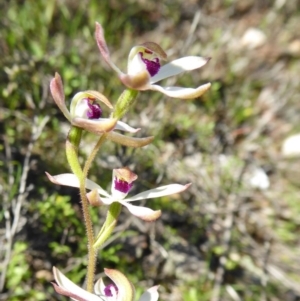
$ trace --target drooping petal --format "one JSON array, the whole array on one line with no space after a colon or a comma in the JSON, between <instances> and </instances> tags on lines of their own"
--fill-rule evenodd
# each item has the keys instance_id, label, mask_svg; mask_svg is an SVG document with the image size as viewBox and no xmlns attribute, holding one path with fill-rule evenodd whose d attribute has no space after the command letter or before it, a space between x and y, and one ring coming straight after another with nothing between
<instances>
[{"instance_id":1,"label":"drooping petal","mask_svg":"<svg viewBox=\"0 0 300 301\"><path fill-rule=\"evenodd\" d=\"M135 133L141 130L139 129L141 128L134 128L130 126L124 122L120 121L118 121L114 129L115 130L119 130L131 133Z\"/></svg>"},{"instance_id":2,"label":"drooping petal","mask_svg":"<svg viewBox=\"0 0 300 301\"><path fill-rule=\"evenodd\" d=\"M158 284L157 286L155 286L150 288L144 293L142 295L139 299L138 301L157 301L159 297L159 294L157 290L158 290L159 286Z\"/></svg>"},{"instance_id":3,"label":"drooping petal","mask_svg":"<svg viewBox=\"0 0 300 301\"><path fill-rule=\"evenodd\" d=\"M80 184L78 179L74 174L68 173L53 176L46 172L46 174L49 180L55 184L67 186L79 188ZM88 179L86 179L85 184L86 188L90 190L96 189L97 190L99 194L103 195L109 198L110 196L107 192L94 182Z\"/></svg>"},{"instance_id":4,"label":"drooping petal","mask_svg":"<svg viewBox=\"0 0 300 301\"><path fill-rule=\"evenodd\" d=\"M132 75L133 74L119 74L119 77L123 84L132 89L137 90L146 90L149 88L150 82L150 75L146 69L145 70L141 70L141 71Z\"/></svg>"},{"instance_id":5,"label":"drooping petal","mask_svg":"<svg viewBox=\"0 0 300 301\"><path fill-rule=\"evenodd\" d=\"M75 284L70 280L56 268L54 266L53 268L53 272L55 280L56 281L58 285L54 284L53 285L56 292L62 295L70 297L78 301L103 301L103 299L91 293L86 291Z\"/></svg>"},{"instance_id":6,"label":"drooping petal","mask_svg":"<svg viewBox=\"0 0 300 301\"><path fill-rule=\"evenodd\" d=\"M96 27L95 36L98 47L103 58L110 67L115 70L118 74L122 74L122 71L112 62L110 57L110 53L108 49L104 35L104 32L102 27L97 21L96 23Z\"/></svg>"},{"instance_id":7,"label":"drooping petal","mask_svg":"<svg viewBox=\"0 0 300 301\"><path fill-rule=\"evenodd\" d=\"M118 289L118 294L117 301L133 301L134 299L135 293L134 288L130 281L127 278L127 277L117 270L109 269L104 269L105 274L114 282Z\"/></svg>"},{"instance_id":8,"label":"drooping petal","mask_svg":"<svg viewBox=\"0 0 300 301\"><path fill-rule=\"evenodd\" d=\"M100 197L98 192L97 189L95 189L91 190L88 194L87 192L86 196L91 206L97 207L102 205L102 203L98 201Z\"/></svg>"},{"instance_id":9,"label":"drooping petal","mask_svg":"<svg viewBox=\"0 0 300 301\"><path fill-rule=\"evenodd\" d=\"M89 119L77 117L74 117L71 122L74 125L84 129L88 131L100 135L98 134L106 133L112 131L115 127L117 123L117 118L109 118Z\"/></svg>"},{"instance_id":10,"label":"drooping petal","mask_svg":"<svg viewBox=\"0 0 300 301\"><path fill-rule=\"evenodd\" d=\"M134 196L129 198L126 198L126 201L129 202L146 199L160 197L182 192L189 188L191 184L191 183L184 185L176 184L172 184L145 191Z\"/></svg>"},{"instance_id":11,"label":"drooping petal","mask_svg":"<svg viewBox=\"0 0 300 301\"><path fill-rule=\"evenodd\" d=\"M64 93L62 80L59 74L57 73L55 73L55 77L51 80L50 85L50 90L53 98L55 102L66 118L70 121L71 121L71 115L69 111L66 106L65 101L65 97Z\"/></svg>"},{"instance_id":12,"label":"drooping petal","mask_svg":"<svg viewBox=\"0 0 300 301\"><path fill-rule=\"evenodd\" d=\"M153 90L158 91L170 97L174 98L187 99L191 99L199 97L202 95L210 88L211 84L207 82L207 84L202 85L197 88L193 89L194 88L171 87L165 87L165 88L158 85L150 85L149 89Z\"/></svg>"},{"instance_id":13,"label":"drooping petal","mask_svg":"<svg viewBox=\"0 0 300 301\"><path fill-rule=\"evenodd\" d=\"M88 200L91 205L94 206L109 205L113 203L114 201L111 196L104 198L102 196L101 198L97 189L93 189L93 190L86 194Z\"/></svg>"},{"instance_id":14,"label":"drooping petal","mask_svg":"<svg viewBox=\"0 0 300 301\"><path fill-rule=\"evenodd\" d=\"M118 202L120 203L127 208L130 212L130 213L139 218L145 221L154 221L160 217L161 215L161 210L159 210L155 211L149 208L140 206L136 206L131 204L126 201L128 200L119 200Z\"/></svg>"},{"instance_id":15,"label":"drooping petal","mask_svg":"<svg viewBox=\"0 0 300 301\"><path fill-rule=\"evenodd\" d=\"M205 65L210 59L211 58L206 58L195 56L187 56L189 57L185 57L178 59L177 59L161 67L159 71L155 76L151 77L151 81L150 79L151 84L155 83L163 79L173 76L177 75L183 72L197 69Z\"/></svg>"},{"instance_id":16,"label":"drooping petal","mask_svg":"<svg viewBox=\"0 0 300 301\"><path fill-rule=\"evenodd\" d=\"M112 131L107 134L107 139L125 146L133 147L137 148L145 146L149 144L153 141L154 137L153 136L142 138L138 138L126 136Z\"/></svg>"}]
</instances>

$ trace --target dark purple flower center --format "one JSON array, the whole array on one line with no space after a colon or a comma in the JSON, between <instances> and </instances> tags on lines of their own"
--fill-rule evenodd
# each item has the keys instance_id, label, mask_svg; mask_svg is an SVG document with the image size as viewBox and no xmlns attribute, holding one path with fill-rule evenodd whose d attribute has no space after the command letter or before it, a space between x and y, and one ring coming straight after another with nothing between
<instances>
[{"instance_id":1,"label":"dark purple flower center","mask_svg":"<svg viewBox=\"0 0 300 301\"><path fill-rule=\"evenodd\" d=\"M116 177L114 181L115 189L123 193L127 193L126 194L129 192L133 185L133 183L129 183L121 179L119 179Z\"/></svg>"},{"instance_id":2,"label":"dark purple flower center","mask_svg":"<svg viewBox=\"0 0 300 301\"><path fill-rule=\"evenodd\" d=\"M87 115L88 119L99 119L102 115L102 110L99 104L95 103L94 104L94 100L90 98L87 99L87 104L89 108L88 112L87 110Z\"/></svg>"},{"instance_id":3,"label":"dark purple flower center","mask_svg":"<svg viewBox=\"0 0 300 301\"><path fill-rule=\"evenodd\" d=\"M113 294L113 290L114 291L117 293L118 293L118 289L116 285L112 284L110 284L106 286L104 290L105 296L110 297L114 296L116 294Z\"/></svg>"},{"instance_id":4,"label":"dark purple flower center","mask_svg":"<svg viewBox=\"0 0 300 301\"><path fill-rule=\"evenodd\" d=\"M152 77L157 74L160 68L160 63L159 58L154 58L153 60L149 60L143 57L143 53L141 52L139 53L143 62L145 63L147 70L151 76Z\"/></svg>"}]
</instances>

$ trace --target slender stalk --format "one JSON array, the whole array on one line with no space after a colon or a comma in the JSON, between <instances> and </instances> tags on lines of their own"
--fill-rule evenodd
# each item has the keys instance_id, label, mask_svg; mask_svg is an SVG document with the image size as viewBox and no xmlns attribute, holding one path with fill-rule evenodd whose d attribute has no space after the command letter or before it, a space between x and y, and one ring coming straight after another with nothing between
<instances>
[{"instance_id":1,"label":"slender stalk","mask_svg":"<svg viewBox=\"0 0 300 301\"><path fill-rule=\"evenodd\" d=\"M93 290L95 272L96 253L93 247L94 241L94 237L93 226L89 210L89 206L88 201L86 196L85 181L86 177L80 165L78 158L78 150L81 138L82 130L76 127L72 127L69 133L68 138L66 142L66 152L68 161L72 171L76 175L79 180L80 184L80 195L82 206L83 215L84 219L88 242L88 255L87 278L87 290L91 293Z\"/></svg>"},{"instance_id":2,"label":"slender stalk","mask_svg":"<svg viewBox=\"0 0 300 301\"><path fill-rule=\"evenodd\" d=\"M100 138L97 143L94 147L91 153L86 162L83 171L83 175L84 173L85 178L87 178L90 167L95 157L101 146L104 142L106 139L107 134L103 134Z\"/></svg>"},{"instance_id":3,"label":"slender stalk","mask_svg":"<svg viewBox=\"0 0 300 301\"><path fill-rule=\"evenodd\" d=\"M85 181L85 177L81 177L83 178L80 178L80 195L82 206L83 213L88 241L88 256L87 277L87 291L92 292L93 292L94 279L95 275L96 255L95 251L93 247L94 241L94 237L93 226L89 210L89 206L88 201L86 196Z\"/></svg>"},{"instance_id":4,"label":"slender stalk","mask_svg":"<svg viewBox=\"0 0 300 301\"><path fill-rule=\"evenodd\" d=\"M88 200L86 196L85 181L87 177L90 167L100 147L106 139L106 135L104 133L98 141L89 157L86 162L83 170L82 175L79 179L80 183L80 195L82 204L82 208L84 217L88 240L88 255L87 278L87 291L93 292L96 264L96 250L93 246L95 241L92 222L91 217L89 210L89 205Z\"/></svg>"}]
</instances>

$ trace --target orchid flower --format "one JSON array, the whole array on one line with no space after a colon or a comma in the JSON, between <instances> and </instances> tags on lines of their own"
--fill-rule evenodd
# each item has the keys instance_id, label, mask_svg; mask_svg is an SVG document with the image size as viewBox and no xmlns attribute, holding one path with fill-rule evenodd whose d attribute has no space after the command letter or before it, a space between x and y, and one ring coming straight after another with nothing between
<instances>
[{"instance_id":1,"label":"orchid flower","mask_svg":"<svg viewBox=\"0 0 300 301\"><path fill-rule=\"evenodd\" d=\"M170 97L185 99L190 99L199 97L210 88L211 84L209 83L200 86L196 88L168 87L163 87L155 83L172 76L177 75L183 72L197 69L205 65L210 59L197 56L189 56L177 59L161 67L161 61L166 60L167 55L158 44L151 42L147 42L132 48L129 54L127 69L127 73L122 72L111 60L109 51L106 42L102 26L97 22L95 35L97 44L103 58L110 67L117 72L121 81L128 87L135 90L153 90L158 91Z\"/></svg>"},{"instance_id":2,"label":"orchid flower","mask_svg":"<svg viewBox=\"0 0 300 301\"><path fill-rule=\"evenodd\" d=\"M126 276L117 270L109 269L104 269L104 274L112 280L114 284L105 285L101 277L95 284L94 289L94 294L87 291L76 285L63 274L57 268L53 267L53 272L56 283L57 284L53 283L54 288L57 293L71 298L72 300L79 301L133 301L135 297L135 291L133 286ZM149 289L140 297L138 301L157 301L159 296L157 291L159 286L154 286Z\"/></svg>"},{"instance_id":3,"label":"orchid flower","mask_svg":"<svg viewBox=\"0 0 300 301\"><path fill-rule=\"evenodd\" d=\"M62 80L59 74L57 72L50 83L50 90L55 102L59 108L72 125L79 127L96 134L108 133L107 138L113 141L127 146L140 147L148 144L153 141L153 137L139 138L128 137L114 132L114 130L119 130L131 133L137 133L140 129L136 129L121 121L115 118L102 118L102 109L100 104L106 105L109 109L113 109L113 106L105 96L99 92L90 90L82 92L78 92L72 99L69 111L65 103L65 98Z\"/></svg>"},{"instance_id":4,"label":"orchid flower","mask_svg":"<svg viewBox=\"0 0 300 301\"><path fill-rule=\"evenodd\" d=\"M127 199L126 197L133 185L133 182L137 179L137 175L132 172L126 167L118 169L114 169L113 173L111 189L111 195L94 182L88 179L85 182L87 190L91 190L87 195L90 204L94 206L110 205L114 202L118 202L127 208L131 214L145 221L153 221L159 218L161 214L161 210L153 211L152 209L145 207L132 205L131 202L145 199L156 198L182 192L186 190L191 184L182 185L178 184L172 184L145 191ZM79 181L75 175L70 173L53 176L47 173L46 173L50 181L56 184L74 187L79 187Z\"/></svg>"}]
</instances>

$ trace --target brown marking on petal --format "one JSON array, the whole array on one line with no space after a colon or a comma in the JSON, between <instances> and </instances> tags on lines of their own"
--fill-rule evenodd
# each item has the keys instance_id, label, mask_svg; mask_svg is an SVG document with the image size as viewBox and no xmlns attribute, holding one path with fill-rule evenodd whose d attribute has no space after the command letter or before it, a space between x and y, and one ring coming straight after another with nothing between
<instances>
[{"instance_id":1,"label":"brown marking on petal","mask_svg":"<svg viewBox=\"0 0 300 301\"><path fill-rule=\"evenodd\" d=\"M197 98L201 96L211 87L211 83L206 83L208 84L205 84L197 88L197 90L187 98L183 97L180 98L184 99L190 99Z\"/></svg>"},{"instance_id":2,"label":"brown marking on petal","mask_svg":"<svg viewBox=\"0 0 300 301\"><path fill-rule=\"evenodd\" d=\"M154 139L154 137L153 136L142 138L136 138L127 136L114 132L110 132L109 134L108 132L107 139L125 146L133 147L137 148L145 146L151 143Z\"/></svg>"},{"instance_id":3,"label":"brown marking on petal","mask_svg":"<svg viewBox=\"0 0 300 301\"><path fill-rule=\"evenodd\" d=\"M51 175L47 172L45 172L46 175L51 182L55 184L61 185L56 179L55 177Z\"/></svg>"},{"instance_id":4,"label":"brown marking on petal","mask_svg":"<svg viewBox=\"0 0 300 301\"><path fill-rule=\"evenodd\" d=\"M71 117L69 111L66 106L65 102L65 98L62 80L59 74L57 73L55 73L55 77L51 80L50 85L50 91L55 102L59 108L63 113L68 120L70 121Z\"/></svg>"},{"instance_id":5,"label":"brown marking on petal","mask_svg":"<svg viewBox=\"0 0 300 301\"><path fill-rule=\"evenodd\" d=\"M111 65L110 55L106 42L104 35L104 32L102 27L97 21L96 23L95 38L99 49L101 54L106 62L110 65Z\"/></svg>"},{"instance_id":6,"label":"brown marking on petal","mask_svg":"<svg viewBox=\"0 0 300 301\"><path fill-rule=\"evenodd\" d=\"M131 183L137 179L139 177L134 173L127 167L122 167L124 168L114 169L116 176L120 179L125 181L129 183Z\"/></svg>"},{"instance_id":7,"label":"brown marking on petal","mask_svg":"<svg viewBox=\"0 0 300 301\"><path fill-rule=\"evenodd\" d=\"M180 192L182 192L188 189L192 184L193 183L189 183L184 185L186 187Z\"/></svg>"},{"instance_id":8,"label":"brown marking on petal","mask_svg":"<svg viewBox=\"0 0 300 301\"><path fill-rule=\"evenodd\" d=\"M89 301L89 300L88 296L87 298L82 298L78 296L78 295L71 292L62 287L59 286L54 283L52 283L53 286L55 290L58 294L72 298L76 299L74 300L83 301Z\"/></svg>"},{"instance_id":9,"label":"brown marking on petal","mask_svg":"<svg viewBox=\"0 0 300 301\"><path fill-rule=\"evenodd\" d=\"M93 99L93 98L98 100L105 104L106 105L111 109L113 109L113 106L105 96L101 93L97 91L89 90L82 92L85 93L89 98Z\"/></svg>"},{"instance_id":10,"label":"brown marking on petal","mask_svg":"<svg viewBox=\"0 0 300 301\"><path fill-rule=\"evenodd\" d=\"M78 117L76 117L72 119L72 124L76 126L84 129L88 131L93 133L98 134L106 133L112 131L116 124L118 120L117 118L110 118L105 120L100 123L94 120L87 119Z\"/></svg>"},{"instance_id":11,"label":"brown marking on petal","mask_svg":"<svg viewBox=\"0 0 300 301\"><path fill-rule=\"evenodd\" d=\"M97 190L98 189L95 189L86 194L88 200L91 206L96 207L98 207L102 205L101 201L99 199L99 194Z\"/></svg>"},{"instance_id":12,"label":"brown marking on petal","mask_svg":"<svg viewBox=\"0 0 300 301\"><path fill-rule=\"evenodd\" d=\"M152 211L154 212L150 215L143 216L139 216L139 218L145 221L150 222L157 220L161 215L161 210L156 210L158 211Z\"/></svg>"},{"instance_id":13,"label":"brown marking on petal","mask_svg":"<svg viewBox=\"0 0 300 301\"><path fill-rule=\"evenodd\" d=\"M120 74L119 78L123 83L123 84L132 89L137 90L147 90L150 82L150 76L147 70L144 70L134 75L124 74Z\"/></svg>"},{"instance_id":14,"label":"brown marking on petal","mask_svg":"<svg viewBox=\"0 0 300 301\"><path fill-rule=\"evenodd\" d=\"M65 99L63 85L62 80L60 75L56 72L55 75L55 77L51 80L50 85L51 94L56 102L65 103Z\"/></svg>"},{"instance_id":15,"label":"brown marking on petal","mask_svg":"<svg viewBox=\"0 0 300 301\"><path fill-rule=\"evenodd\" d=\"M165 60L167 59L167 55L163 49L157 44L153 42L146 42L140 45L140 46L144 47L148 50L157 54L159 58Z\"/></svg>"}]
</instances>

